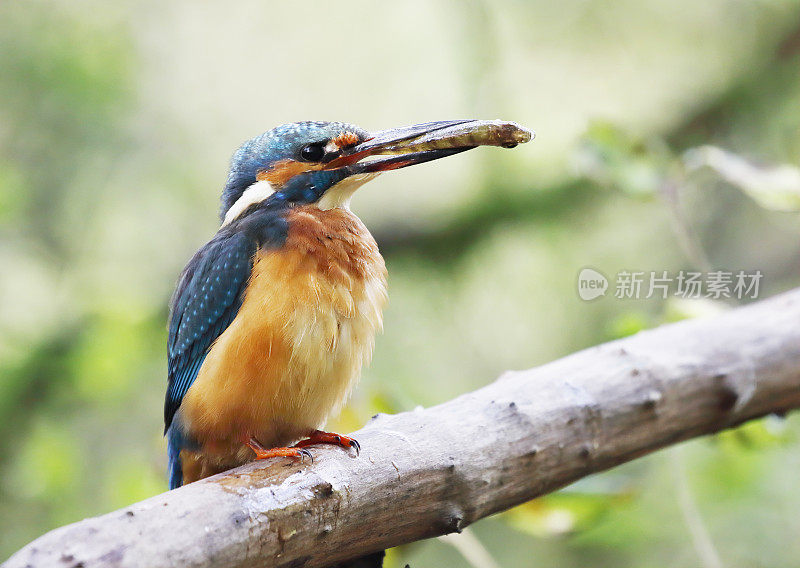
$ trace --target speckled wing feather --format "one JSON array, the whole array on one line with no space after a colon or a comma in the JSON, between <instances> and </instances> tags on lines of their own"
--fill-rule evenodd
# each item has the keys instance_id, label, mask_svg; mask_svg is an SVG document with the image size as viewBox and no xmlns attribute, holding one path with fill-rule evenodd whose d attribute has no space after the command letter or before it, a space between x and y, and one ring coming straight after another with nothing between
<instances>
[{"instance_id":1,"label":"speckled wing feather","mask_svg":"<svg viewBox=\"0 0 800 568\"><path fill-rule=\"evenodd\" d=\"M194 381L213 342L221 335L234 319L241 305L257 247L256 241L242 233L220 233L195 255L184 270L171 303L168 344L168 386L164 409L165 431L169 428L184 396Z\"/></svg>"}]
</instances>

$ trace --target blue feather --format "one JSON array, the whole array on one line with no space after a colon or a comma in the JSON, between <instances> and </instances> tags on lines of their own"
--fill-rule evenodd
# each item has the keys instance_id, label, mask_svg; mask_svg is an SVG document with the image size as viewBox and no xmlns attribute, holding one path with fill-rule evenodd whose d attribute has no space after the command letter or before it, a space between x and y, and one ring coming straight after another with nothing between
<instances>
[{"instance_id":1,"label":"blue feather","mask_svg":"<svg viewBox=\"0 0 800 568\"><path fill-rule=\"evenodd\" d=\"M213 239L196 253L183 272L171 303L168 342L168 385L164 408L165 432L168 438L170 487L174 488L182 484L181 449L197 447L192 437L190 425L182 423L178 411L184 397L194 382L213 343L227 328L235 318L241 306L249 280L256 251L260 248L276 248L284 244L289 228L285 216L288 207L283 203L265 207L221 229Z\"/></svg>"},{"instance_id":2,"label":"blue feather","mask_svg":"<svg viewBox=\"0 0 800 568\"><path fill-rule=\"evenodd\" d=\"M181 486L183 482L182 464L180 454L185 445L185 440L182 432L177 424L172 424L167 432L168 442L168 468L169 490L174 489Z\"/></svg>"},{"instance_id":3,"label":"blue feather","mask_svg":"<svg viewBox=\"0 0 800 568\"><path fill-rule=\"evenodd\" d=\"M239 309L252 266L252 260L258 243L242 232L225 232L220 233L198 252L185 269L173 298L168 345L169 360L168 364L169 378L165 409L165 431L169 428L173 418L183 398L195 379L210 347L219 335L230 325Z\"/></svg>"}]
</instances>

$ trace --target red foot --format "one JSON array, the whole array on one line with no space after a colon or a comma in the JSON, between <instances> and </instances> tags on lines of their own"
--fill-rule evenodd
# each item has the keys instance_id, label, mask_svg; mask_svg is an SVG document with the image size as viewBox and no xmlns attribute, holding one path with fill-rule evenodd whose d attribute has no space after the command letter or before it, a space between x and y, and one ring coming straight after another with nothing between
<instances>
[{"instance_id":1,"label":"red foot","mask_svg":"<svg viewBox=\"0 0 800 568\"><path fill-rule=\"evenodd\" d=\"M313 464L313 457L309 451L303 449L283 447L265 449L255 438L250 438L245 444L254 451L256 460L261 460L276 457L284 457L299 458L302 464L307 457Z\"/></svg>"},{"instance_id":2,"label":"red foot","mask_svg":"<svg viewBox=\"0 0 800 568\"><path fill-rule=\"evenodd\" d=\"M338 446L347 449L354 448L357 456L360 452L360 445L355 439L339 434L317 430L313 430L307 439L302 440L293 446L296 448L303 448L311 445L322 444L329 444Z\"/></svg>"}]
</instances>

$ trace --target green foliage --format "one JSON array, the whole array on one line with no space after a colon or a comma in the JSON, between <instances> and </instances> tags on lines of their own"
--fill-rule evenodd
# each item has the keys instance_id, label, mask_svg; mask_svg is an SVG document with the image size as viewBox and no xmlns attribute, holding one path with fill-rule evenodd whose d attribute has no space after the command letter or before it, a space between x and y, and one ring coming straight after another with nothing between
<instances>
[{"instance_id":1,"label":"green foliage","mask_svg":"<svg viewBox=\"0 0 800 568\"><path fill-rule=\"evenodd\" d=\"M644 198L656 196L665 182L671 165L674 159L662 140L655 138L648 140L639 139L612 124L605 122L594 122L588 128L575 154L574 161L576 169L583 175L599 185L621 191L633 197Z\"/></svg>"},{"instance_id":2,"label":"green foliage","mask_svg":"<svg viewBox=\"0 0 800 568\"><path fill-rule=\"evenodd\" d=\"M607 333L610 339L618 339L632 335L649 328L653 326L652 319L646 314L639 312L628 312L620 314L609 323Z\"/></svg>"},{"instance_id":3,"label":"green foliage","mask_svg":"<svg viewBox=\"0 0 800 568\"><path fill-rule=\"evenodd\" d=\"M71 359L67 368L69 373L74 379L74 392L80 397L90 402L107 400L113 398L119 399L128 395L138 386L134 383L136 372L151 354L148 350L149 321L142 321L141 315L131 310L125 310L129 313L103 313L87 323L71 354Z\"/></svg>"},{"instance_id":4,"label":"green foliage","mask_svg":"<svg viewBox=\"0 0 800 568\"><path fill-rule=\"evenodd\" d=\"M53 501L61 499L64 495L74 491L79 475L79 465L74 459L79 453L78 445L69 433L59 428L57 423L45 421L33 425L24 446L19 453L8 488L20 496L43 501Z\"/></svg>"},{"instance_id":5,"label":"green foliage","mask_svg":"<svg viewBox=\"0 0 800 568\"><path fill-rule=\"evenodd\" d=\"M514 528L536 537L543 538L568 535L584 531L595 526L605 518L613 509L625 506L634 496L625 493L607 494L581 493L573 491L561 491L561 492L540 498L507 511L503 516Z\"/></svg>"}]
</instances>

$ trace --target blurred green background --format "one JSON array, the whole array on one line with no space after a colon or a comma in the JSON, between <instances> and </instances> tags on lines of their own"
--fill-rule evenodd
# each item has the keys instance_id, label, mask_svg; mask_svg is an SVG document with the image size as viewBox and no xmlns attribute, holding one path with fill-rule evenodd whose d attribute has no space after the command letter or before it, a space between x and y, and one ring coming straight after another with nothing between
<instances>
[{"instance_id":1,"label":"blurred green background","mask_svg":"<svg viewBox=\"0 0 800 568\"><path fill-rule=\"evenodd\" d=\"M761 270L761 298L800 285L800 3L796 0L642 0L331 2L61 1L0 2L0 560L48 529L128 504L165 490L165 445L161 436L167 302L180 268L217 229L217 200L231 152L240 142L282 122L306 119L345 120L372 130L451 117L512 119L537 130L536 141L512 151L487 149L384 176L360 191L352 205L377 237L389 265L391 299L374 357L351 403L331 427L354 430L377 411L394 412L434 404L487 383L507 369L535 366L580 349L668 321L726 310L740 301L617 300L611 294L589 303L579 300L575 278L588 265L611 277L621 270ZM766 419L642 459L476 525L460 537L426 541L391 551L390 566L705 566L796 566L800 553L800 419Z\"/></svg>"}]
</instances>

